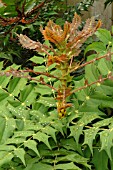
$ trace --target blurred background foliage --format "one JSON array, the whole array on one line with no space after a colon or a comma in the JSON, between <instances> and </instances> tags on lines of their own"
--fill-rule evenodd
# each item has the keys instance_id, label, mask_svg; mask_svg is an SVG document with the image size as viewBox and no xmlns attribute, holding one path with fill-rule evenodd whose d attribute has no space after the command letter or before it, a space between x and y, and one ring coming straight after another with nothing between
<instances>
[{"instance_id":1,"label":"blurred background foliage","mask_svg":"<svg viewBox=\"0 0 113 170\"><path fill-rule=\"evenodd\" d=\"M62 25L65 21L66 20L71 21L74 13L76 12L81 15L83 11L87 11L90 6L94 4L94 0L89 0L87 1L85 0L79 3L78 3L74 6L68 4L67 0L44 0L46 1L38 0L11 0L13 1L6 0L2 0L0 4L0 60L5 62L4 63L4 67L5 67L14 63L21 65L26 65L26 61L29 64L28 59L34 56L35 52L24 49L18 44L18 40L15 34L16 33L21 34L19 33L25 34L34 40L38 40L42 42L43 42L43 39L41 34L39 30L40 25L41 25L45 26L48 20L50 19L54 20L57 24Z\"/></svg>"},{"instance_id":2,"label":"blurred background foliage","mask_svg":"<svg viewBox=\"0 0 113 170\"><path fill-rule=\"evenodd\" d=\"M23 49L18 42L18 41L17 37L15 33L21 34L19 33L25 34L34 40L38 40L42 42L43 42L43 38L39 30L40 25L41 25L45 26L49 19L55 20L53 21L62 26L64 24L65 20L70 21L71 21L74 13L76 12L81 15L82 15L84 11L88 11L89 7L92 6L95 0L84 0L80 2L75 5L71 5L68 1L68 0L37 0L4 0L0 1L0 61L4 61L4 67L6 67L12 64L13 63L26 66L26 62L28 67L32 67L32 64L28 60L35 55L36 55L36 52L27 50L28 49ZM112 3L112 0L108 0L105 3L105 8L108 4ZM90 40L88 40L88 44L89 44L93 41L90 37ZM82 24L81 26L80 30L81 28L82 30ZM85 47L84 45L83 49L83 51Z\"/></svg>"}]
</instances>

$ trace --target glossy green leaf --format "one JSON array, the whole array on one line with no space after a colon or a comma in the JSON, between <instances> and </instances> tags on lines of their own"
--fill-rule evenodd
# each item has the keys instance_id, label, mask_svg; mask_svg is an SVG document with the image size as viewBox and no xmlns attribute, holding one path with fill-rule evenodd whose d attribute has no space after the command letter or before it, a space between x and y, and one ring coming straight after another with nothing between
<instances>
[{"instance_id":1,"label":"glossy green leaf","mask_svg":"<svg viewBox=\"0 0 113 170\"><path fill-rule=\"evenodd\" d=\"M51 147L48 141L48 138L51 137L41 132L37 132L37 133L33 135L33 139L36 139L40 142L42 142L47 145L50 150L51 148Z\"/></svg>"},{"instance_id":2,"label":"glossy green leaf","mask_svg":"<svg viewBox=\"0 0 113 170\"><path fill-rule=\"evenodd\" d=\"M83 116L75 125L71 126L70 127L70 132L71 130L70 136L73 136L75 139L77 143L78 144L80 136L83 132L83 127L89 123L90 123L94 120L100 117L95 113L86 112L88 113L84 113Z\"/></svg>"},{"instance_id":3,"label":"glossy green leaf","mask_svg":"<svg viewBox=\"0 0 113 170\"><path fill-rule=\"evenodd\" d=\"M97 122L92 125L97 128L106 126L110 126L108 125L111 124L113 122L113 118L111 117L112 118L107 118Z\"/></svg>"},{"instance_id":4,"label":"glossy green leaf","mask_svg":"<svg viewBox=\"0 0 113 170\"><path fill-rule=\"evenodd\" d=\"M19 137L26 137L24 138L32 136L34 133L34 131L17 131L16 133L15 131L13 136L14 138Z\"/></svg>"},{"instance_id":5,"label":"glossy green leaf","mask_svg":"<svg viewBox=\"0 0 113 170\"><path fill-rule=\"evenodd\" d=\"M37 64L41 64L45 62L43 57L39 56L40 57L36 56L33 56L30 60Z\"/></svg>"},{"instance_id":6,"label":"glossy green leaf","mask_svg":"<svg viewBox=\"0 0 113 170\"><path fill-rule=\"evenodd\" d=\"M58 131L50 126L46 126L46 127L42 129L42 133L43 132L49 135L53 138L55 142L57 142L56 138L56 134L54 134Z\"/></svg>"},{"instance_id":7,"label":"glossy green leaf","mask_svg":"<svg viewBox=\"0 0 113 170\"><path fill-rule=\"evenodd\" d=\"M23 104L24 105L29 105L33 102L34 102L37 95L34 91L34 86L31 84L27 85L21 92L20 90L20 100Z\"/></svg>"},{"instance_id":8,"label":"glossy green leaf","mask_svg":"<svg viewBox=\"0 0 113 170\"><path fill-rule=\"evenodd\" d=\"M0 86L2 89L2 83L7 80L7 77L5 76L1 76L0 79ZM9 80L8 79L8 81L9 81ZM6 84L7 86L7 83ZM3 85L3 87L4 87L4 86Z\"/></svg>"},{"instance_id":9,"label":"glossy green leaf","mask_svg":"<svg viewBox=\"0 0 113 170\"><path fill-rule=\"evenodd\" d=\"M87 163L88 160L75 152L76 153L69 154L65 156L61 157L58 158L59 161L71 161L76 163L81 164L89 168L90 169L91 168Z\"/></svg>"},{"instance_id":10,"label":"glossy green leaf","mask_svg":"<svg viewBox=\"0 0 113 170\"><path fill-rule=\"evenodd\" d=\"M15 157L16 155L19 159L20 157L20 160L24 163L22 164L26 165L24 155L25 157L25 153L24 149L20 148L18 148L14 150Z\"/></svg>"},{"instance_id":11,"label":"glossy green leaf","mask_svg":"<svg viewBox=\"0 0 113 170\"><path fill-rule=\"evenodd\" d=\"M8 92L11 93L16 96L19 94L20 90L22 90L25 86L27 82L27 79L23 78L25 79L21 78L16 77L18 78L13 78L9 83L8 88Z\"/></svg>"},{"instance_id":12,"label":"glossy green leaf","mask_svg":"<svg viewBox=\"0 0 113 170\"><path fill-rule=\"evenodd\" d=\"M89 147L92 154L93 154L93 141L95 138L97 134L97 132L100 130L96 127L92 127L92 128L85 130L84 131L85 136L84 143L82 144L87 144Z\"/></svg>"},{"instance_id":13,"label":"glossy green leaf","mask_svg":"<svg viewBox=\"0 0 113 170\"><path fill-rule=\"evenodd\" d=\"M107 61L106 59L102 59L98 62L98 66L97 67L100 71L102 75L108 75L111 70L112 72L112 66L113 68L111 61Z\"/></svg>"},{"instance_id":14,"label":"glossy green leaf","mask_svg":"<svg viewBox=\"0 0 113 170\"><path fill-rule=\"evenodd\" d=\"M80 168L76 166L72 161L71 163L59 164L55 166L55 170L56 169L60 170L58 169L67 170L71 170L69 169L74 170L82 170Z\"/></svg>"},{"instance_id":15,"label":"glossy green leaf","mask_svg":"<svg viewBox=\"0 0 113 170\"><path fill-rule=\"evenodd\" d=\"M7 145L3 144L3 146L1 143L0 147L0 151L12 151L16 149L16 147L12 145Z\"/></svg>"},{"instance_id":16,"label":"glossy green leaf","mask_svg":"<svg viewBox=\"0 0 113 170\"><path fill-rule=\"evenodd\" d=\"M38 101L34 102L33 102L32 106L33 110L37 110L42 113L47 113L48 109L48 107L47 107L43 104L42 103L38 103Z\"/></svg>"},{"instance_id":17,"label":"glossy green leaf","mask_svg":"<svg viewBox=\"0 0 113 170\"><path fill-rule=\"evenodd\" d=\"M99 28L97 32L95 33L96 35L99 39L101 41L106 45L110 43L108 42L111 42L111 35L110 31L109 31L105 29Z\"/></svg>"},{"instance_id":18,"label":"glossy green leaf","mask_svg":"<svg viewBox=\"0 0 113 170\"><path fill-rule=\"evenodd\" d=\"M0 102L8 97L10 95L6 92L2 92L4 93L0 93Z\"/></svg>"},{"instance_id":19,"label":"glossy green leaf","mask_svg":"<svg viewBox=\"0 0 113 170\"><path fill-rule=\"evenodd\" d=\"M4 132L6 120L2 117L0 117L0 142L1 140Z\"/></svg>"},{"instance_id":20,"label":"glossy green leaf","mask_svg":"<svg viewBox=\"0 0 113 170\"><path fill-rule=\"evenodd\" d=\"M24 106L21 105L21 106L16 107L16 108L9 104L8 107L8 109L12 114L13 115L18 119L16 120L24 120L25 121L28 117L29 119L29 110L26 110Z\"/></svg>"},{"instance_id":21,"label":"glossy green leaf","mask_svg":"<svg viewBox=\"0 0 113 170\"><path fill-rule=\"evenodd\" d=\"M83 125L81 124L82 125L77 126L79 125L73 126L71 126L70 129L71 133L70 136L73 136L75 138L77 145L79 143L79 139L81 134L82 134L83 127L84 123Z\"/></svg>"},{"instance_id":22,"label":"glossy green leaf","mask_svg":"<svg viewBox=\"0 0 113 170\"><path fill-rule=\"evenodd\" d=\"M0 166L3 166L1 165L6 164L10 162L14 156L13 153L5 151L0 151Z\"/></svg>"},{"instance_id":23,"label":"glossy green leaf","mask_svg":"<svg viewBox=\"0 0 113 170\"><path fill-rule=\"evenodd\" d=\"M17 107L21 105L22 103L21 102L17 100L17 101L13 99L14 100L8 99L8 103L14 107Z\"/></svg>"},{"instance_id":24,"label":"glossy green leaf","mask_svg":"<svg viewBox=\"0 0 113 170\"><path fill-rule=\"evenodd\" d=\"M40 96L40 97L37 102L44 104L46 106L52 107L56 106L56 102L54 98L52 97L46 97Z\"/></svg>"},{"instance_id":25,"label":"glossy green leaf","mask_svg":"<svg viewBox=\"0 0 113 170\"><path fill-rule=\"evenodd\" d=\"M96 170L109 170L107 164L108 166L108 157L105 151L99 151L99 149L94 149L94 153L92 161L94 165Z\"/></svg>"},{"instance_id":26,"label":"glossy green leaf","mask_svg":"<svg viewBox=\"0 0 113 170\"><path fill-rule=\"evenodd\" d=\"M5 142L13 133L16 127L16 123L14 119L12 118L5 117L4 120L4 124L5 122L4 126L3 133L2 132L1 142Z\"/></svg>"},{"instance_id":27,"label":"glossy green leaf","mask_svg":"<svg viewBox=\"0 0 113 170\"><path fill-rule=\"evenodd\" d=\"M92 114L95 113L99 115L104 115L104 113L100 110L99 110L98 106L92 105L94 104L90 105L86 102L86 103L83 104L85 105L81 105L83 106L79 108L79 112L87 112L85 113L90 112L91 113L92 111Z\"/></svg>"},{"instance_id":28,"label":"glossy green leaf","mask_svg":"<svg viewBox=\"0 0 113 170\"><path fill-rule=\"evenodd\" d=\"M109 80L105 80L107 81L104 81L101 85L96 87L96 90L102 93L103 94L110 96L112 96L113 94L113 81Z\"/></svg>"},{"instance_id":29,"label":"glossy green leaf","mask_svg":"<svg viewBox=\"0 0 113 170\"><path fill-rule=\"evenodd\" d=\"M86 72L85 77L87 79L89 83L94 82L98 80L100 75L99 71L96 65L94 64L90 64L86 66L85 69L85 74Z\"/></svg>"},{"instance_id":30,"label":"glossy green leaf","mask_svg":"<svg viewBox=\"0 0 113 170\"><path fill-rule=\"evenodd\" d=\"M88 88L83 90L78 90L76 93L78 101L79 100L84 101L86 99L86 95L87 97L89 93L89 89ZM76 89L75 90L79 88L84 86L85 85L85 81L86 80L82 79L79 81L74 81L74 82Z\"/></svg>"},{"instance_id":31,"label":"glossy green leaf","mask_svg":"<svg viewBox=\"0 0 113 170\"><path fill-rule=\"evenodd\" d=\"M111 156L111 148L113 145L112 143L113 139L113 130L111 129L107 129L101 132L100 133L101 148L101 150L105 150L108 155L110 159L112 159Z\"/></svg>"},{"instance_id":32,"label":"glossy green leaf","mask_svg":"<svg viewBox=\"0 0 113 170\"><path fill-rule=\"evenodd\" d=\"M21 138L11 138L7 139L8 140L4 143L7 144L20 144L24 143L25 139Z\"/></svg>"},{"instance_id":33,"label":"glossy green leaf","mask_svg":"<svg viewBox=\"0 0 113 170\"><path fill-rule=\"evenodd\" d=\"M37 149L37 143L33 140L28 140L24 142L24 146L27 147L32 150L40 157L40 155Z\"/></svg>"},{"instance_id":34,"label":"glossy green leaf","mask_svg":"<svg viewBox=\"0 0 113 170\"><path fill-rule=\"evenodd\" d=\"M34 69L35 72L46 72L46 67L44 66L35 66Z\"/></svg>"},{"instance_id":35,"label":"glossy green leaf","mask_svg":"<svg viewBox=\"0 0 113 170\"><path fill-rule=\"evenodd\" d=\"M52 94L53 93L51 88L50 88L47 86L41 85L43 84L38 84L35 88L35 92L42 94L40 95Z\"/></svg>"},{"instance_id":36,"label":"glossy green leaf","mask_svg":"<svg viewBox=\"0 0 113 170\"><path fill-rule=\"evenodd\" d=\"M113 101L112 97L106 96L107 95L100 93L102 92L96 92L90 96L88 101L86 101L90 104L96 104L94 105L99 106L100 105L104 107L108 107L113 108L113 104L112 106Z\"/></svg>"},{"instance_id":37,"label":"glossy green leaf","mask_svg":"<svg viewBox=\"0 0 113 170\"><path fill-rule=\"evenodd\" d=\"M6 87L9 82L10 78L10 76L8 77L4 76L0 76L0 87L1 89L5 87Z\"/></svg>"},{"instance_id":38,"label":"glossy green leaf","mask_svg":"<svg viewBox=\"0 0 113 170\"><path fill-rule=\"evenodd\" d=\"M25 87L24 90L23 89L20 93L20 99L23 103L25 101L28 96L31 92L33 88L33 86L31 85L29 85Z\"/></svg>"},{"instance_id":39,"label":"glossy green leaf","mask_svg":"<svg viewBox=\"0 0 113 170\"><path fill-rule=\"evenodd\" d=\"M38 167L38 170L53 170L53 167L50 165L39 162L39 163L33 165L32 168L33 170L37 170ZM26 170L27 170L27 169L26 168Z\"/></svg>"},{"instance_id":40,"label":"glossy green leaf","mask_svg":"<svg viewBox=\"0 0 113 170\"><path fill-rule=\"evenodd\" d=\"M101 53L102 54L106 53L106 46L101 42L94 42L88 46L85 50L85 55L88 51L93 50L97 52L97 53Z\"/></svg>"},{"instance_id":41,"label":"glossy green leaf","mask_svg":"<svg viewBox=\"0 0 113 170\"><path fill-rule=\"evenodd\" d=\"M59 120L56 119L54 123L51 124L52 126L53 127L60 132L61 132L61 133L64 137L64 133L63 128L64 127L63 123Z\"/></svg>"}]
</instances>

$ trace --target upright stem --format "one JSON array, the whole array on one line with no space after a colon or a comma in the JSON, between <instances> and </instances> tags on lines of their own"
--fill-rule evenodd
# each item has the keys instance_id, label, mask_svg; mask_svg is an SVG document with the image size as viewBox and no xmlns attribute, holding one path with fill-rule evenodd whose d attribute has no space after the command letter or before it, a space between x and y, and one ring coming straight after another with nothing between
<instances>
[{"instance_id":1,"label":"upright stem","mask_svg":"<svg viewBox=\"0 0 113 170\"><path fill-rule=\"evenodd\" d=\"M64 62L66 63L61 63L61 69L60 67L61 71L61 77L60 79L61 85L58 90L57 98L58 102L57 107L58 113L60 118L64 117L66 114L66 108L69 107L67 103L66 99L68 95L69 89L67 82L68 82L69 74L68 72L69 64L68 62Z\"/></svg>"}]
</instances>

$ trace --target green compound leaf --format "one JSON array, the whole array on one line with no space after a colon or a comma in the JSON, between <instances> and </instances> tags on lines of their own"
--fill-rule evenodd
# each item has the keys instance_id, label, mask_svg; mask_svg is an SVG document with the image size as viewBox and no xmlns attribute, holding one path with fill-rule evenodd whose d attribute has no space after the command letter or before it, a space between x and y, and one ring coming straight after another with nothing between
<instances>
[{"instance_id":1,"label":"green compound leaf","mask_svg":"<svg viewBox=\"0 0 113 170\"><path fill-rule=\"evenodd\" d=\"M40 142L42 142L47 145L49 149L51 149L50 144L49 145L48 138L51 137L41 132L37 132L37 133L33 135L33 139L36 139Z\"/></svg>"},{"instance_id":2,"label":"green compound leaf","mask_svg":"<svg viewBox=\"0 0 113 170\"><path fill-rule=\"evenodd\" d=\"M18 148L14 150L15 157L16 155L19 159L20 157L20 160L24 163L22 164L26 165L24 155L25 157L25 153L24 149L20 148Z\"/></svg>"},{"instance_id":3,"label":"green compound leaf","mask_svg":"<svg viewBox=\"0 0 113 170\"><path fill-rule=\"evenodd\" d=\"M28 140L24 142L24 146L27 147L32 150L40 157L40 155L37 149L37 143L33 140Z\"/></svg>"},{"instance_id":4,"label":"green compound leaf","mask_svg":"<svg viewBox=\"0 0 113 170\"><path fill-rule=\"evenodd\" d=\"M100 117L95 113L86 112L88 113L84 113L83 116L75 125L71 126L70 125L70 129L71 133L70 136L73 136L75 139L78 145L80 135L83 133L83 127L89 123L90 123L94 120Z\"/></svg>"}]
</instances>

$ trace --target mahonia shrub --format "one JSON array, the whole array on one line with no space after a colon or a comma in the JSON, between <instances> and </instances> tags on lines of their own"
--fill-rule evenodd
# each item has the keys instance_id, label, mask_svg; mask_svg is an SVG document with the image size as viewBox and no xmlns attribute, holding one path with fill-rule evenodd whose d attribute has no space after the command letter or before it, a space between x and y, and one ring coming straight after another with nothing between
<instances>
[{"instance_id":1,"label":"mahonia shrub","mask_svg":"<svg viewBox=\"0 0 113 170\"><path fill-rule=\"evenodd\" d=\"M71 23L65 21L64 29L50 20L45 28L40 28L45 40L43 44L38 41L34 41L25 35L17 35L22 46L31 50L35 50L39 53L30 59L34 65L34 69L23 68L14 64L10 67L4 69L3 62L0 62L0 107L1 105L0 114L0 169L5 170L9 169L24 170L41 170L45 169L50 170L94 170L92 169L100 170L113 169L113 156L112 152L113 146L112 142L113 138L112 132L113 86L113 63L113 39L110 32L104 29L99 28L101 25L101 21L95 22L94 18L88 19L84 27L81 31L78 28L81 22L81 19L76 13ZM81 50L82 45L94 32L100 41L94 42L87 47L84 54L91 50L96 51L92 55L88 56L86 62L78 60L78 56ZM72 76L72 73L80 71L84 67L85 75Z\"/></svg>"},{"instance_id":2,"label":"mahonia shrub","mask_svg":"<svg viewBox=\"0 0 113 170\"><path fill-rule=\"evenodd\" d=\"M78 28L81 23L81 19L80 16L75 13L72 23L66 22L65 21L64 27L64 31L61 27L50 20L44 30L41 26L40 31L41 31L43 35L45 40L49 40L51 44L49 48L47 45L44 45L39 42L36 42L32 40L31 40L25 35L19 35L19 40L23 47L35 50L41 53L41 52L45 52L47 55L47 67L53 64L55 64L55 68L59 70L59 74L58 78L60 82L58 89L56 89L57 94L56 98L57 102L57 109L60 117L61 117L65 116L66 112L66 108L70 107L72 103L67 103L66 98L72 94L72 89L70 84L72 80L72 76L70 76L70 73L79 68L81 63L76 61L76 59L74 62L74 58L78 56L80 52L80 48L87 39L89 37L101 26L101 21L98 21L98 23L95 22L94 18L88 19L82 31L79 31ZM54 49L53 45L54 43L55 47Z\"/></svg>"}]
</instances>

